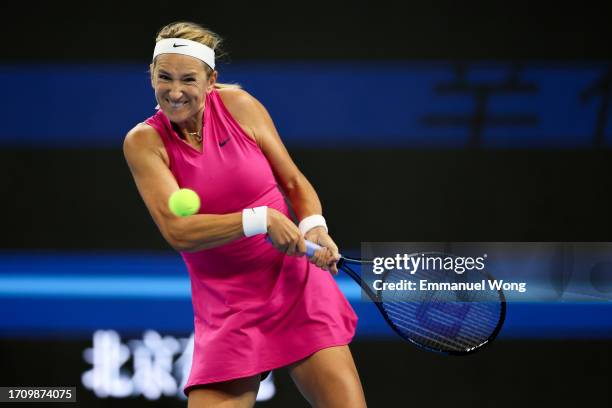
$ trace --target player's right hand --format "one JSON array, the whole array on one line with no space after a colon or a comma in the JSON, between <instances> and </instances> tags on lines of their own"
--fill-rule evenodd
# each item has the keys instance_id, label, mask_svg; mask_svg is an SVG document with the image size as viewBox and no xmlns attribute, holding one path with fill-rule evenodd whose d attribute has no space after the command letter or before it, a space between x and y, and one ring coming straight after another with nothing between
<instances>
[{"instance_id":1,"label":"player's right hand","mask_svg":"<svg viewBox=\"0 0 612 408\"><path fill-rule=\"evenodd\" d=\"M272 208L268 207L267 212L268 234L270 240L273 246L280 251L292 256L303 256L306 252L306 247L305 242L298 228L290 219L280 212Z\"/></svg>"}]
</instances>

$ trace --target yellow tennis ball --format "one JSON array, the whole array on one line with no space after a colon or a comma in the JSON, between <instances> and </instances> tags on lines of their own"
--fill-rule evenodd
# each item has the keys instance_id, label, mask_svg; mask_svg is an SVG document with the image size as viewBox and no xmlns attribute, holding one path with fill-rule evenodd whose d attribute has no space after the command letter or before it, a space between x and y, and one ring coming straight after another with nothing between
<instances>
[{"instance_id":1,"label":"yellow tennis ball","mask_svg":"<svg viewBox=\"0 0 612 408\"><path fill-rule=\"evenodd\" d=\"M190 189L183 188L171 194L168 203L171 212L178 216L183 217L192 215L198 212L200 205L200 199L197 193Z\"/></svg>"}]
</instances>

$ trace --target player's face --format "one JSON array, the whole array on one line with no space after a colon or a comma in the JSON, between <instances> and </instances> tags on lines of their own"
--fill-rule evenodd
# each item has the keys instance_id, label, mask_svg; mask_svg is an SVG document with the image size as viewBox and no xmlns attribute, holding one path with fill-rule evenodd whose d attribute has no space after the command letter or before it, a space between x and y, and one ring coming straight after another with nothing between
<instances>
[{"instance_id":1,"label":"player's face","mask_svg":"<svg viewBox=\"0 0 612 408\"><path fill-rule=\"evenodd\" d=\"M152 83L155 90L156 101L171 122L180 123L185 122L197 115L204 107L205 95L212 90L216 76L216 71L209 77L206 73L203 62L195 58L179 54L162 54L157 57L155 65L152 69Z\"/></svg>"}]
</instances>

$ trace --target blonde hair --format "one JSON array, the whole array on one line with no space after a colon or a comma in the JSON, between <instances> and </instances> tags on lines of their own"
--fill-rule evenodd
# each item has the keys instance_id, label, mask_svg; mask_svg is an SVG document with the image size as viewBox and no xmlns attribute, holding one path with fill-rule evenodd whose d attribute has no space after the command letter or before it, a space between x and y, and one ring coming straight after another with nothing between
<instances>
[{"instance_id":1,"label":"blonde hair","mask_svg":"<svg viewBox=\"0 0 612 408\"><path fill-rule=\"evenodd\" d=\"M222 39L219 35L208 29L196 23L183 21L171 23L161 28L157 34L156 38L156 42L168 38L181 38L201 43L211 48L215 51L215 59L218 60L227 57L227 55L222 48ZM215 89L228 88L241 88L240 84L235 84L215 83ZM208 77L212 74L213 69L205 63L203 64Z\"/></svg>"}]
</instances>

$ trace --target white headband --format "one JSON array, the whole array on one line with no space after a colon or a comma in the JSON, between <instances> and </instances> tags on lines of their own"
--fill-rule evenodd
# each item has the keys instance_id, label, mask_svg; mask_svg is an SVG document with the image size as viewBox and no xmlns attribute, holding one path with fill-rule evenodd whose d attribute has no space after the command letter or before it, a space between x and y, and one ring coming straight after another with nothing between
<instances>
[{"instance_id":1,"label":"white headband","mask_svg":"<svg viewBox=\"0 0 612 408\"><path fill-rule=\"evenodd\" d=\"M190 56L198 59L209 65L213 70L215 67L215 54L214 50L207 46L198 42L193 41L180 38L168 38L160 40L156 43L153 56L154 60L159 54L181 54Z\"/></svg>"}]
</instances>

